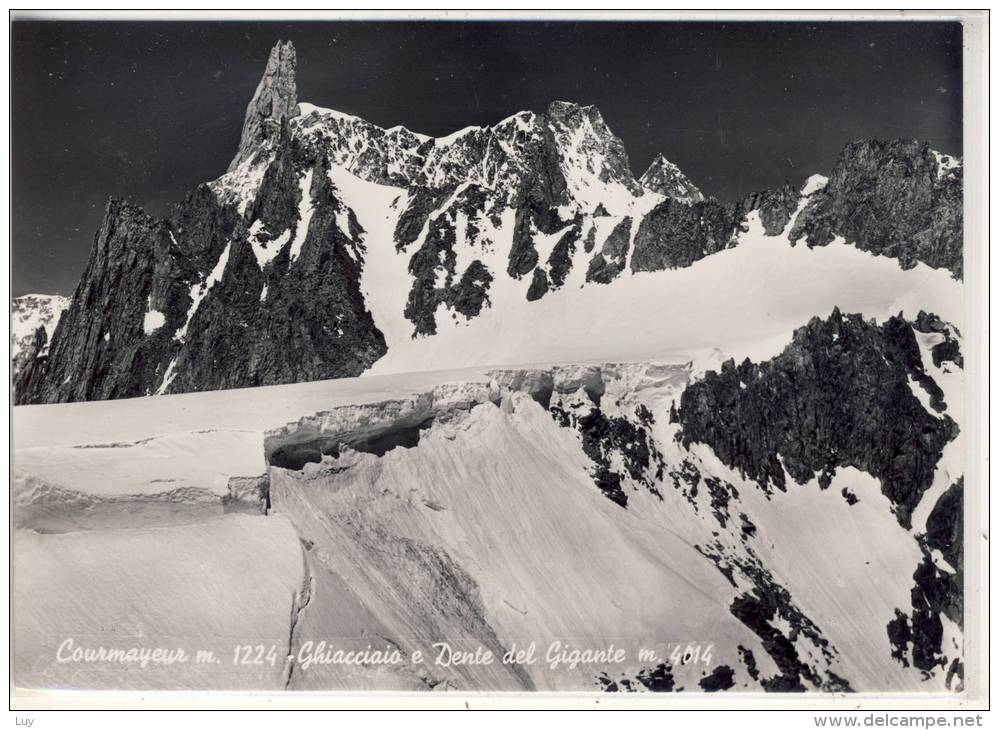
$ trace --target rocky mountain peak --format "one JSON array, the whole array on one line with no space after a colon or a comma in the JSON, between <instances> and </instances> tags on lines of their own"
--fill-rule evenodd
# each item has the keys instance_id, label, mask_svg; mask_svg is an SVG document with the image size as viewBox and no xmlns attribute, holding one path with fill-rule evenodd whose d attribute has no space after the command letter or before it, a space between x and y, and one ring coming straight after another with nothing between
<instances>
[{"instance_id":1,"label":"rocky mountain peak","mask_svg":"<svg viewBox=\"0 0 999 730\"><path fill-rule=\"evenodd\" d=\"M904 268L923 262L961 274L961 161L918 143L864 141L848 145L829 178L812 177L803 189L787 184L728 203L705 198L677 166L660 154L638 182L632 174L625 148L596 107L556 100L542 112L520 111L490 126L469 126L436 139L398 126L385 129L352 114L297 102L295 47L284 41L275 45L247 112L239 151L228 174L197 188L165 218L157 220L133 206L112 200L77 292L60 323L36 346L37 323L24 327L25 366L16 397L20 403L59 402L253 386L359 375L387 353L404 352L412 340L468 324L488 308L494 317L577 285L605 286L621 276L684 267L757 236L749 224L762 226L762 233L821 246L841 237L862 249L897 258ZM404 298L382 293L388 282L408 290Z\"/></svg>"},{"instance_id":2,"label":"rocky mountain peak","mask_svg":"<svg viewBox=\"0 0 999 730\"><path fill-rule=\"evenodd\" d=\"M701 201L705 198L701 192L677 166L660 153L653 161L648 169L639 180L639 184L645 189L686 203L692 203Z\"/></svg>"},{"instance_id":3,"label":"rocky mountain peak","mask_svg":"<svg viewBox=\"0 0 999 730\"><path fill-rule=\"evenodd\" d=\"M296 71L297 67L296 52L292 42L278 42L272 49L263 75L247 108L238 151L229 167L230 172L246 160L252 157L262 144L277 135L282 121L297 114Z\"/></svg>"},{"instance_id":4,"label":"rocky mountain peak","mask_svg":"<svg viewBox=\"0 0 999 730\"><path fill-rule=\"evenodd\" d=\"M587 210L593 210L608 197L608 187L619 186L632 196L641 195L641 189L631 172L625 145L607 126L599 110L594 105L586 106L564 101L554 101L549 106L545 116L559 152L562 168L572 196Z\"/></svg>"},{"instance_id":5,"label":"rocky mountain peak","mask_svg":"<svg viewBox=\"0 0 999 730\"><path fill-rule=\"evenodd\" d=\"M804 240L809 247L826 245L838 236L864 250L898 259L901 266L908 269L921 262L935 268L947 268L957 279L963 275L963 170L960 159L941 155L925 143L907 139L886 140L865 139L849 143L844 147L825 187L811 195L807 206L798 217L790 236L792 241Z\"/></svg>"}]
</instances>

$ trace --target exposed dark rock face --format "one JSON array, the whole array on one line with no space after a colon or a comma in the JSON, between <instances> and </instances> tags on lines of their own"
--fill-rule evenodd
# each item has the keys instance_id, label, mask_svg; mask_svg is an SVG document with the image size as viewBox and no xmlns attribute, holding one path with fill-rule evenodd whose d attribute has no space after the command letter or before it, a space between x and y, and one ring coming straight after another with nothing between
<instances>
[{"instance_id":1,"label":"exposed dark rock face","mask_svg":"<svg viewBox=\"0 0 999 730\"><path fill-rule=\"evenodd\" d=\"M636 677L637 681L650 691L657 692L669 692L674 690L675 682L671 671L671 667L668 664L662 663L650 670L642 670Z\"/></svg>"},{"instance_id":2,"label":"exposed dark rock face","mask_svg":"<svg viewBox=\"0 0 999 730\"><path fill-rule=\"evenodd\" d=\"M548 292L549 288L548 276L544 269L540 268L535 268L532 278L532 281L526 296L528 301L535 301L541 298Z\"/></svg>"},{"instance_id":3,"label":"exposed dark rock face","mask_svg":"<svg viewBox=\"0 0 999 730\"><path fill-rule=\"evenodd\" d=\"M939 550L946 561L958 571L963 571L963 477L949 487L939 499L927 519L925 537L926 546L931 550Z\"/></svg>"},{"instance_id":4,"label":"exposed dark rock face","mask_svg":"<svg viewBox=\"0 0 999 730\"><path fill-rule=\"evenodd\" d=\"M520 278L531 272L538 263L539 255L533 241L535 230L542 232L551 233L554 226L551 220L551 215L542 214L536 211L534 204L519 209L516 214L515 223L507 270L508 275L514 278Z\"/></svg>"},{"instance_id":5,"label":"exposed dark rock face","mask_svg":"<svg viewBox=\"0 0 999 730\"><path fill-rule=\"evenodd\" d=\"M706 692L713 692L724 691L730 689L734 686L734 670L726 665L719 665L713 669L711 673L702 678L699 682L699 686Z\"/></svg>"},{"instance_id":6,"label":"exposed dark rock face","mask_svg":"<svg viewBox=\"0 0 999 730\"><path fill-rule=\"evenodd\" d=\"M631 268L634 272L686 267L706 256L729 247L743 217L741 206L726 206L713 199L689 205L672 199L658 204L640 223L635 237Z\"/></svg>"},{"instance_id":7,"label":"exposed dark rock face","mask_svg":"<svg viewBox=\"0 0 999 730\"><path fill-rule=\"evenodd\" d=\"M962 647L944 645L943 615L963 629L963 479L959 479L941 495L927 519L925 534L918 537L923 558L913 574L913 587L911 593L911 610L906 612L896 609L894 618L886 627L893 649L892 656L905 666L909 666L910 656L913 667L926 672L948 666L948 656L961 655ZM948 675L964 676L960 659L953 659ZM934 555L936 551L947 565L939 564Z\"/></svg>"},{"instance_id":8,"label":"exposed dark rock face","mask_svg":"<svg viewBox=\"0 0 999 730\"><path fill-rule=\"evenodd\" d=\"M553 203L542 199L530 197L517 209L511 247L508 262L507 273L514 278L520 278L531 272L539 262L539 255L533 240L537 234L554 235L564 228L572 221L563 221Z\"/></svg>"},{"instance_id":9,"label":"exposed dark rock face","mask_svg":"<svg viewBox=\"0 0 999 730\"><path fill-rule=\"evenodd\" d=\"M483 250L494 244L484 233L487 222L496 226L496 199L479 186L469 186L460 192L446 197L450 201L447 206L434 212L418 213L432 195L423 193L413 196L409 211L423 216L427 231L421 245L411 256L408 268L413 280L404 314L414 325L414 335L431 335L437 332L436 312L441 303L467 318L476 317L488 302L488 291L494 276L480 259L473 260L464 271L456 271L457 255L456 246L460 221L464 221L463 234L467 242Z\"/></svg>"},{"instance_id":10,"label":"exposed dark rock face","mask_svg":"<svg viewBox=\"0 0 999 730\"><path fill-rule=\"evenodd\" d=\"M632 220L630 217L624 217L613 229L603 244L600 252L591 259L586 276L587 281L605 284L609 283L619 275L624 269L630 244Z\"/></svg>"},{"instance_id":11,"label":"exposed dark rock face","mask_svg":"<svg viewBox=\"0 0 999 730\"><path fill-rule=\"evenodd\" d=\"M397 223L394 236L397 249L404 249L410 244L417 240L430 215L445 201L451 191L434 191L426 187L419 186L411 189L406 208L400 216Z\"/></svg>"},{"instance_id":12,"label":"exposed dark rock face","mask_svg":"<svg viewBox=\"0 0 999 730\"><path fill-rule=\"evenodd\" d=\"M552 404L549 409L554 420L562 426L578 431L584 452L594 463L593 478L596 485L606 497L620 506L627 508L628 497L625 487L625 479L630 478L634 483L642 485L661 500L662 496L656 485L664 473L664 461L648 431L653 423L651 415L645 408L636 411L634 421L629 418L605 415L599 407L583 403L573 403L565 409L560 404ZM614 467L615 460L623 464L623 471L616 471Z\"/></svg>"},{"instance_id":13,"label":"exposed dark rock face","mask_svg":"<svg viewBox=\"0 0 999 730\"><path fill-rule=\"evenodd\" d=\"M796 605L788 591L778 584L750 550L750 559L735 559L731 561L743 575L755 584L752 592L742 594L733 601L730 608L732 614L760 638L764 649L778 667L779 674L761 679L761 685L767 692L805 692L804 680L817 689L828 691L851 691L849 683L826 668L821 674L799 655L795 640L806 640L815 647L828 665L835 658L836 652L824 637L821 631ZM773 623L778 615L791 626L790 637L775 627ZM749 651L739 651L748 667L757 672L755 659Z\"/></svg>"},{"instance_id":14,"label":"exposed dark rock face","mask_svg":"<svg viewBox=\"0 0 999 730\"><path fill-rule=\"evenodd\" d=\"M740 645L737 647L740 658L745 666L748 674L754 680L758 680L760 675L756 659L752 651L744 646Z\"/></svg>"},{"instance_id":15,"label":"exposed dark rock face","mask_svg":"<svg viewBox=\"0 0 999 730\"><path fill-rule=\"evenodd\" d=\"M800 198L798 191L786 183L783 187L777 189L754 193L748 196L742 203L742 209L747 212L758 211L766 236L776 236L783 232L790 221L799 204Z\"/></svg>"},{"instance_id":16,"label":"exposed dark rock face","mask_svg":"<svg viewBox=\"0 0 999 730\"><path fill-rule=\"evenodd\" d=\"M602 691L609 692L635 692L639 690L636 684L651 692L667 692L682 691L682 687L677 689L672 666L667 663L660 663L654 667L641 669L633 680L623 677L617 681L610 678L604 671L597 676L597 681Z\"/></svg>"},{"instance_id":17,"label":"exposed dark rock face","mask_svg":"<svg viewBox=\"0 0 999 730\"><path fill-rule=\"evenodd\" d=\"M17 402L19 391L30 391L39 386L35 381L44 378L47 370L47 360L48 336L44 327L40 326L35 329L31 342L12 358L11 369L11 380L13 388L13 397Z\"/></svg>"},{"instance_id":18,"label":"exposed dark rock face","mask_svg":"<svg viewBox=\"0 0 999 730\"><path fill-rule=\"evenodd\" d=\"M20 391L19 402L28 403L107 399L170 392L254 386L356 375L385 353L384 339L375 327L359 289L363 233L333 187L325 159L313 162L294 141L283 135L245 219L231 205L221 203L208 186L201 186L166 220L156 221L134 206L111 200L86 270L61 327L55 332L48 357L35 362ZM309 221L299 220L303 195L308 197ZM309 173L312 185L302 191ZM302 243L293 253L292 240Z\"/></svg>"},{"instance_id":19,"label":"exposed dark rock face","mask_svg":"<svg viewBox=\"0 0 999 730\"><path fill-rule=\"evenodd\" d=\"M928 145L914 141L902 140L887 141L864 140L848 144L842 152L824 190L815 193L799 217L789 237L792 243L806 237L809 246L828 245L836 235L866 251L895 258L906 270L921 261L935 268L947 268L957 279L963 276L963 172L960 165L948 166L942 163Z\"/></svg>"},{"instance_id":20,"label":"exposed dark rock face","mask_svg":"<svg viewBox=\"0 0 999 730\"><path fill-rule=\"evenodd\" d=\"M639 180L639 184L645 189L685 203L701 202L704 198L702 193L676 165L660 154L653 161L650 166Z\"/></svg>"},{"instance_id":21,"label":"exposed dark rock face","mask_svg":"<svg viewBox=\"0 0 999 730\"><path fill-rule=\"evenodd\" d=\"M735 487L729 483L713 477L709 477L703 480L710 496L710 505L713 513L716 519L722 528L725 528L730 517L728 508L731 498L738 498L738 493Z\"/></svg>"},{"instance_id":22,"label":"exposed dark rock face","mask_svg":"<svg viewBox=\"0 0 999 730\"><path fill-rule=\"evenodd\" d=\"M724 204L714 199L703 200L703 196L690 204L678 198L665 201L657 206L641 221L635 239L635 248L631 264L632 271L655 271L670 268L684 268L709 255L734 245L748 213L758 211L766 235L774 236L783 232L798 206L800 198L798 192L786 183L782 188L754 193L738 204Z\"/></svg>"},{"instance_id":23,"label":"exposed dark rock face","mask_svg":"<svg viewBox=\"0 0 999 730\"><path fill-rule=\"evenodd\" d=\"M572 264L572 258L581 234L582 219L578 215L572 222L571 226L562 236L553 248L548 260L549 272L549 277L554 288L561 287L565 282Z\"/></svg>"},{"instance_id":24,"label":"exposed dark rock face","mask_svg":"<svg viewBox=\"0 0 999 730\"><path fill-rule=\"evenodd\" d=\"M410 259L409 272L413 277L413 285L410 291L404 314L415 326L415 334L426 335L436 334L437 326L435 315L438 305L445 295L445 290L437 287L438 269L444 270L447 276L452 276L456 257L454 250L455 240L454 226L442 216L438 216L431 223L422 245Z\"/></svg>"},{"instance_id":25,"label":"exposed dark rock face","mask_svg":"<svg viewBox=\"0 0 999 730\"><path fill-rule=\"evenodd\" d=\"M290 139L287 126L282 124L279 129L278 144L274 158L265 170L261 185L248 211L250 221L260 221L262 231L256 236L257 241L263 243L277 238L280 233L290 229L299 218L299 211L302 195L298 183L298 170L305 166L305 157L299 145Z\"/></svg>"},{"instance_id":26,"label":"exposed dark rock face","mask_svg":"<svg viewBox=\"0 0 999 730\"><path fill-rule=\"evenodd\" d=\"M189 262L178 254L169 223L152 219L136 206L112 199L108 204L91 256L71 303L54 332L47 358L30 363L18 388L18 403L34 403L108 399L142 395L156 378L157 370L173 353L172 332L182 324L190 278L194 273ZM150 331L145 325L148 312L160 312L164 324Z\"/></svg>"},{"instance_id":27,"label":"exposed dark rock face","mask_svg":"<svg viewBox=\"0 0 999 730\"><path fill-rule=\"evenodd\" d=\"M802 692L806 689L800 680L802 674L814 681L815 677L811 669L798 658L797 652L792 642L769 623L776 617L776 608L767 601L751 595L745 595L732 602L731 613L759 636L767 653L774 661L781 673L775 677L763 679L762 684L766 691L793 692Z\"/></svg>"},{"instance_id":28,"label":"exposed dark rock face","mask_svg":"<svg viewBox=\"0 0 999 730\"><path fill-rule=\"evenodd\" d=\"M796 482L805 483L822 471L831 476L839 466L853 466L880 479L883 493L892 501L899 523L908 528L911 512L931 482L944 445L956 434L956 425L948 416L936 417L927 413L909 388L909 376L925 378L912 329L903 319L893 318L880 327L853 315L843 316L836 309L826 321L816 318L795 332L792 343L776 358L758 365L746 360L739 366L728 360L719 374L710 370L702 381L692 384L682 393L679 415L684 445L698 442L710 445L721 460L762 485L785 489L785 470Z\"/></svg>"},{"instance_id":29,"label":"exposed dark rock face","mask_svg":"<svg viewBox=\"0 0 999 730\"><path fill-rule=\"evenodd\" d=\"M357 222L339 199L322 160L312 170L312 185L304 192L311 198L311 220L291 220L294 236L305 236L299 253L293 260L290 246L283 247L270 264L260 269L248 245L237 246L230 252L230 265L240 276L224 277L196 312L185 348L178 357L173 392L203 389L207 383L216 389L354 376L385 353L384 339L375 327L358 286L363 249ZM347 231L342 230L337 219L348 219ZM293 183L297 192L300 180L296 177ZM262 193L270 196L266 181Z\"/></svg>"},{"instance_id":30,"label":"exposed dark rock face","mask_svg":"<svg viewBox=\"0 0 999 730\"><path fill-rule=\"evenodd\" d=\"M963 370L963 357L960 350L960 345L950 327L935 315L921 310L912 326L916 331L926 334L939 334L944 337L944 341L932 346L931 355L934 366L938 368L945 362L952 362Z\"/></svg>"},{"instance_id":31,"label":"exposed dark rock face","mask_svg":"<svg viewBox=\"0 0 999 730\"><path fill-rule=\"evenodd\" d=\"M274 137L283 121L297 113L296 67L297 63L295 48L290 42L280 42L271 50L264 74L247 108L238 153L228 167L230 171L257 153L265 142Z\"/></svg>"},{"instance_id":32,"label":"exposed dark rock face","mask_svg":"<svg viewBox=\"0 0 999 730\"><path fill-rule=\"evenodd\" d=\"M587 283L605 284L628 272L682 268L735 244L749 212L757 210L767 235L783 233L802 198L789 186L754 194L733 205L706 199L677 168L660 155L639 184L632 175L623 143L609 130L597 108L556 101L541 114L522 111L490 127L472 127L436 140L399 127L384 129L351 115L297 103L295 50L290 43L278 43L247 109L239 149L226 176L196 189L162 221L126 203L112 201L72 305L45 345L18 359L18 403L110 398L358 375L382 355L386 347L360 292L367 235L333 183L343 169L360 180L399 188L391 210L399 213L391 246L408 260L409 290L404 311L417 337L437 334L439 312L454 320L479 317L499 276L522 280L527 301L538 300L565 286L573 266L583 264ZM960 265L961 165L913 142L862 143L847 146L826 189L814 193L792 236L819 246L838 233L872 251L898 257L904 267L922 259L933 265ZM945 338L932 346L934 364L962 364L958 341L929 318L921 325ZM669 196L639 220L619 204L618 197ZM926 390L935 409L944 409L942 392L921 369L911 365L909 374ZM611 234L597 242L595 220L607 217Z\"/></svg>"},{"instance_id":33,"label":"exposed dark rock face","mask_svg":"<svg viewBox=\"0 0 999 730\"><path fill-rule=\"evenodd\" d=\"M908 659L908 648L911 641L911 630L909 624L908 616L896 608L894 618L888 622L886 629L892 649L891 656L898 661L905 667L910 666Z\"/></svg>"},{"instance_id":34,"label":"exposed dark rock face","mask_svg":"<svg viewBox=\"0 0 999 730\"><path fill-rule=\"evenodd\" d=\"M481 261L476 260L471 262L457 283L451 290L450 306L457 312L470 319L480 314L483 307L489 305L488 290L493 280L493 276Z\"/></svg>"}]
</instances>

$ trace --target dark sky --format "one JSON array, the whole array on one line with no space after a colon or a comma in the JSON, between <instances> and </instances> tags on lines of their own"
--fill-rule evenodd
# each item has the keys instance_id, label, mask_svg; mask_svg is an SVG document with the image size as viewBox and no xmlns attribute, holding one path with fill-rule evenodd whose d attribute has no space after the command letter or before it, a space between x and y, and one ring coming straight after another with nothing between
<instances>
[{"instance_id":1,"label":"dark sky","mask_svg":"<svg viewBox=\"0 0 999 730\"><path fill-rule=\"evenodd\" d=\"M624 141L636 177L660 151L679 165L706 194L728 200L815 172L827 172L845 142L865 137L922 139L948 154L961 154L961 33L959 24L877 23L508 23L316 22L312 23L74 22L13 22L12 193L13 295L34 292L71 294L86 261L108 196L125 197L159 215L197 184L223 174L237 147L244 111L263 70L269 49L279 39L291 39L297 48L299 99L357 115L383 126L401 124L421 133L443 135L472 124L491 124L523 108L541 112L555 98L598 106L610 128Z\"/></svg>"}]
</instances>

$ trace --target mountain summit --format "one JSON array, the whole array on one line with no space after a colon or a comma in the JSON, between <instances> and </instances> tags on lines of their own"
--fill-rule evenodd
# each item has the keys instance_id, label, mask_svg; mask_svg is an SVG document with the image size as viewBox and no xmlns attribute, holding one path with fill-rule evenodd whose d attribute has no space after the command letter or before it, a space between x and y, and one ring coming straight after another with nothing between
<instances>
[{"instance_id":1,"label":"mountain summit","mask_svg":"<svg viewBox=\"0 0 999 730\"><path fill-rule=\"evenodd\" d=\"M701 192L678 167L663 155L659 154L639 180L640 185L647 190L687 203L701 202L705 198Z\"/></svg>"},{"instance_id":2,"label":"mountain summit","mask_svg":"<svg viewBox=\"0 0 999 730\"><path fill-rule=\"evenodd\" d=\"M296 80L297 60L294 45L290 41L277 43L271 52L264 73L246 110L238 152L229 167L230 172L255 152L263 142L277 136L282 122L297 113L297 95Z\"/></svg>"},{"instance_id":3,"label":"mountain summit","mask_svg":"<svg viewBox=\"0 0 999 730\"><path fill-rule=\"evenodd\" d=\"M79 401L275 384L407 370L595 358L624 358L679 351L698 338L681 326L657 327L639 313L696 311L734 321L706 297L730 271L697 263L742 246L739 267L779 289L785 272L803 267L794 285L805 284L817 268L809 248L845 244L890 257L872 264L866 256L850 259L860 278L877 270L878 281L896 280L897 269L928 265L961 276L961 163L916 142L849 145L829 178L813 177L805 186L757 192L733 204L706 198L675 165L660 155L638 182L631 173L625 148L595 107L555 100L542 114L523 110L487 127L472 126L435 139L398 126L386 130L359 117L297 101L295 48L286 41L274 46L246 114L237 154L225 175L194 190L164 219L155 219L131 203L110 200L85 272L52 340L27 349L16 386L18 403ZM803 294L806 317L845 302L815 300L814 287ZM849 212L858 206L872 213L862 220ZM635 318L640 336L621 325ZM669 273L698 266L688 278ZM745 286L754 279L744 274L732 286ZM777 326L765 306L759 315ZM747 302L738 317L755 311Z\"/></svg>"}]
</instances>

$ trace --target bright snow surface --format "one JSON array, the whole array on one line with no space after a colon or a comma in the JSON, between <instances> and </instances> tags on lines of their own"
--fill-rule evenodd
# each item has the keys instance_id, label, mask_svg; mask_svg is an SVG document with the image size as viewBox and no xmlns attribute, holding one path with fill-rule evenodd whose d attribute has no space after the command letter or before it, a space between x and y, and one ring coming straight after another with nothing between
<instances>
[{"instance_id":1,"label":"bright snow surface","mask_svg":"<svg viewBox=\"0 0 999 730\"><path fill-rule=\"evenodd\" d=\"M15 535L15 602L22 609L15 625L15 674L22 686L281 687L300 689L595 689L599 671L619 680L645 668L636 651L651 647L663 658L678 644L711 647L711 663L673 667L678 685L694 692L703 673L722 663L734 669L737 688L754 688L736 647L750 647L764 677L778 671L757 637L728 610L733 600L751 588L737 572L734 586L695 548L716 542L741 551L736 514L745 513L759 531L750 544L763 563L835 649L829 657L802 636L796 641L799 655L819 670L849 679L854 689L925 690L941 687L941 676L926 682L891 659L885 626L896 607L907 607L912 573L921 556L912 535L897 524L874 478L843 468L830 489L794 484L769 499L701 446L687 453L676 442L666 411L690 376L687 366L605 366L601 406L609 416L646 405L656 417L654 436L670 469L685 461L738 487L728 528L720 531L704 488L692 503L666 481L662 501L633 484L627 511L604 498L596 487L576 432L561 426L528 393L505 390L481 369L359 378L253 389L14 409L14 464L23 475L14 510L49 526L45 533L20 528ZM211 497L182 491L156 497L154 484L182 484L218 492L228 477L257 475L263 468L264 439L364 431L429 403L442 409L415 445L393 448L382 456L349 450L299 473L271 467L271 514L254 516L199 509ZM436 652L431 642L448 641L456 650L484 646L498 654L536 642L542 655L555 640L579 648L614 645L627 650L625 662L553 668L544 660L517 670L502 665L388 668L373 663L361 668L304 662L324 639L333 648ZM72 636L79 642L210 648L228 661L234 645L261 642L278 647L278 663L236 673L196 670L143 672L98 666L70 667L49 662L60 642ZM121 519L120 510L136 510L138 496L168 501L170 508ZM583 390L556 396L566 408L590 406ZM92 521L57 521L59 508L82 509ZM861 499L852 507L838 494L845 485ZM106 626L122 627L120 634L105 635Z\"/></svg>"},{"instance_id":2,"label":"bright snow surface","mask_svg":"<svg viewBox=\"0 0 999 730\"><path fill-rule=\"evenodd\" d=\"M794 639L798 655L825 679L834 672L859 690L934 690L944 686L940 672L926 681L891 658L885 627L897 608L907 610L919 550L915 540L935 499L960 475L964 449L959 437L948 445L932 486L913 514L913 532L901 529L875 479L852 468L840 469L829 489L794 484L769 498L699 445L688 452L677 445L667 411L687 381L727 357L763 359L780 352L796 327L837 307L878 319L926 310L961 328L964 301L960 282L921 264L910 270L839 241L813 249L765 234L755 213L734 247L677 270L622 275L609 285L582 284L587 262L580 246L566 285L535 302L526 302L528 282L505 275L514 216L502 215L490 250L457 251L458 275L476 257L497 275L489 292L490 306L470 322L439 310L437 336L415 339L403 312L410 283L407 252L396 252L392 234L408 193L333 168L330 176L366 233L362 291L389 351L364 377L252 389L13 409L15 683L39 687L382 689L596 689L599 671L618 681L651 666L636 659L638 647L652 648L664 659L676 645L711 647L711 662L674 668L677 685L694 692L703 673L721 664L733 668L737 689L755 689L737 647L750 648L763 677L778 671L758 637L731 614L732 601L753 589L739 573L731 581L697 548L712 545L747 558L737 516L744 513L756 528L753 553L833 648L828 654L801 634ZM499 367L606 362L629 363L606 369L601 409L625 415L644 404L657 419L652 434L670 469L685 462L736 487L729 525L718 527L706 488L688 499L665 480L661 499L628 482L628 510L609 501L597 489L577 432L561 426L527 393L499 389L487 371ZM348 450L297 473L266 465L265 439L367 434L397 414L400 401L423 428L417 443L376 454ZM67 637L85 646L211 649L226 665L146 670L52 661ZM301 652L325 639L333 648L422 650L430 659L423 667L303 665ZM540 656L531 666L434 666L431 642L447 640L456 649L484 646L498 654L536 642ZM622 647L628 660L571 668L549 667L544 650L555 640L574 648ZM265 517L228 501L234 478L254 479L269 470L271 509ZM944 391L951 416L962 422L962 373L930 363L931 337L918 337L925 366ZM623 215L639 216L658 199L620 195L610 217L595 221L597 249ZM245 671L230 668L235 645L275 646L276 660ZM204 282L194 285L189 319L227 266L227 250ZM560 393L565 408L590 408L587 394ZM430 423L420 409L428 397L442 408ZM274 242L254 250L262 264L280 248ZM819 190L825 181L813 176L803 194ZM776 614L770 625L786 630L788 617ZM852 506L840 494L845 487L860 499ZM303 195L301 219L312 213Z\"/></svg>"},{"instance_id":3,"label":"bright snow surface","mask_svg":"<svg viewBox=\"0 0 999 730\"><path fill-rule=\"evenodd\" d=\"M23 529L14 533L12 600L16 604L12 619L15 637L13 659L18 686L44 688L187 689L282 689L290 619L303 579L303 563L298 541L288 521L279 517L228 515L210 520L137 529L98 529L46 535ZM73 657L73 649L108 650L150 649L185 650L190 658L185 664L61 661ZM239 645L277 646L274 664L233 665L233 651ZM215 661L196 662L197 651L213 651Z\"/></svg>"},{"instance_id":4,"label":"bright snow surface","mask_svg":"<svg viewBox=\"0 0 999 730\"><path fill-rule=\"evenodd\" d=\"M412 326L400 315L406 292L382 284L405 272L406 256L395 254L390 238L370 237L364 279L376 324L385 333L389 352L369 369L370 375L486 364L505 365L536 363L627 361L687 361L715 349L734 357L771 357L789 341L791 332L814 316L827 317L834 307L882 320L903 311L911 319L923 308L960 327L964 305L962 285L946 271L920 264L906 272L894 259L872 255L838 239L829 245L810 249L801 242L792 248L785 235L765 236L757 214L752 213L736 247L711 255L684 269L621 275L608 285L581 284L586 263L576 260L567 285L535 302L526 301L527 279L517 281L506 276L504 256L510 246L496 245L495 261L486 256L486 265L500 273L489 292L491 305L469 322L438 315L438 335L412 339ZM391 230L392 221L375 220L383 230ZM358 215L365 225L363 205Z\"/></svg>"}]
</instances>

